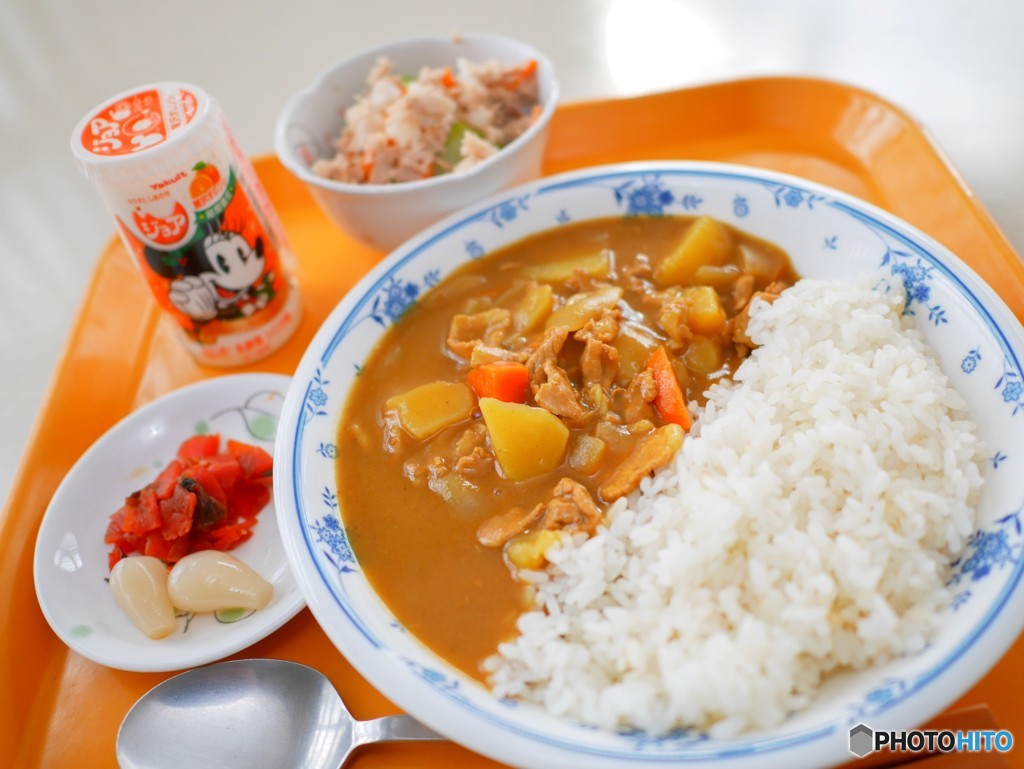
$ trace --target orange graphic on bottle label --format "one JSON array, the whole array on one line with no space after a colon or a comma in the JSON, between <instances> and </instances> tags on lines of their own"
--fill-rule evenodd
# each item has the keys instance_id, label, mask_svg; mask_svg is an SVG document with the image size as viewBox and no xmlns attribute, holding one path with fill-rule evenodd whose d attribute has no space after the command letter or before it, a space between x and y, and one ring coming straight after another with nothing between
<instances>
[{"instance_id":1,"label":"orange graphic on bottle label","mask_svg":"<svg viewBox=\"0 0 1024 769\"><path fill-rule=\"evenodd\" d=\"M175 94L163 94L156 90L143 91L122 98L98 112L87 122L80 138L83 148L97 155L116 156L136 153L159 144L167 139L169 134L190 122L196 113L198 104L195 95L180 88Z\"/></svg>"},{"instance_id":2,"label":"orange graphic on bottle label","mask_svg":"<svg viewBox=\"0 0 1024 769\"><path fill-rule=\"evenodd\" d=\"M154 215L137 206L133 212L133 220L145 242L132 233L125 223L118 221L122 236L141 267L159 304L174 315L191 340L204 348L203 359L212 360L223 335L259 333L280 313L287 299L288 291L276 244L229 164L218 171L211 162L201 161L192 166L196 176L189 180L188 195L215 196L210 205L190 211L188 203L175 202L173 213L166 217ZM245 355L249 350L240 348L231 354Z\"/></svg>"},{"instance_id":3,"label":"orange graphic on bottle label","mask_svg":"<svg viewBox=\"0 0 1024 769\"><path fill-rule=\"evenodd\" d=\"M189 216L184 207L179 202L175 202L175 206L170 215L166 217L159 217L139 209L133 210L133 219L139 230L147 240L160 245L172 245L177 243L188 233L189 223Z\"/></svg>"},{"instance_id":4,"label":"orange graphic on bottle label","mask_svg":"<svg viewBox=\"0 0 1024 769\"><path fill-rule=\"evenodd\" d=\"M207 207L219 195L224 186L221 182L221 175L215 165L200 161L193 168L195 175L190 184L189 190L194 206L197 210Z\"/></svg>"}]
</instances>

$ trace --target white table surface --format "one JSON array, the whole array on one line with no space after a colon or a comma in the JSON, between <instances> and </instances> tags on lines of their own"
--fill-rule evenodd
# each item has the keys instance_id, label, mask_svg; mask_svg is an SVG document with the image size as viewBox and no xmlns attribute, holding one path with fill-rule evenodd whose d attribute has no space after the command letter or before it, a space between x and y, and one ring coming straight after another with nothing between
<instances>
[{"instance_id":1,"label":"white table surface","mask_svg":"<svg viewBox=\"0 0 1024 769\"><path fill-rule=\"evenodd\" d=\"M0 447L0 499L5 499L96 259L114 229L92 185L78 175L69 150L70 131L85 112L121 90L157 80L185 80L201 86L220 100L244 150L253 154L271 151L273 122L287 97L333 62L363 48L418 33L489 32L521 38L546 51L558 69L564 101L642 93L750 75L800 74L830 78L870 89L904 108L927 128L1021 254L1024 249L1024 109L1024 4L1015 0L663 0L373 0L215 2L210 0L0 0Z\"/></svg>"}]
</instances>

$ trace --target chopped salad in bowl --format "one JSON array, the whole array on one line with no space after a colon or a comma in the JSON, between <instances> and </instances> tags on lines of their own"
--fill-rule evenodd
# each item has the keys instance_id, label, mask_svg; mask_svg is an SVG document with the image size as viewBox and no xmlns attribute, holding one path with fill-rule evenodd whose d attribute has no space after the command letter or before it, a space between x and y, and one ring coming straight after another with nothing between
<instances>
[{"instance_id":1,"label":"chopped salad in bowl","mask_svg":"<svg viewBox=\"0 0 1024 769\"><path fill-rule=\"evenodd\" d=\"M303 183L333 222L354 238L379 250L389 251L436 221L497 192L539 177L550 121L557 105L559 88L552 63L542 52L523 42L498 36L473 34L456 37L416 37L385 44L346 58L319 76L312 85L297 93L283 109L275 130L275 150L283 165Z\"/></svg>"}]
</instances>

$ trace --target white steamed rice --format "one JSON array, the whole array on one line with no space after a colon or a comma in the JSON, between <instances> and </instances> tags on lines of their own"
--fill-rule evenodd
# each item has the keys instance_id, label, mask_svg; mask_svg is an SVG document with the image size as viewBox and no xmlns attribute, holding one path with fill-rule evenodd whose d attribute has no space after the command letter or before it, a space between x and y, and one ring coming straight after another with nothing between
<instances>
[{"instance_id":1,"label":"white steamed rice","mask_svg":"<svg viewBox=\"0 0 1024 769\"><path fill-rule=\"evenodd\" d=\"M770 305L759 302L750 315L749 335L759 346L736 372L735 382L716 385L675 462L609 509L608 524L593 537L550 549L547 574L536 574L538 608L519 618L520 637L503 645L487 663L495 694L539 703L551 713L608 728L638 728L654 733L691 725L721 736L774 725L809 702L825 676L835 670L864 667L922 649L937 629L950 598L944 586L950 565L971 533L982 481L983 451L962 399L950 386L930 348L902 315L904 300L901 287L873 288L878 278L857 283L803 280Z\"/></svg>"}]
</instances>

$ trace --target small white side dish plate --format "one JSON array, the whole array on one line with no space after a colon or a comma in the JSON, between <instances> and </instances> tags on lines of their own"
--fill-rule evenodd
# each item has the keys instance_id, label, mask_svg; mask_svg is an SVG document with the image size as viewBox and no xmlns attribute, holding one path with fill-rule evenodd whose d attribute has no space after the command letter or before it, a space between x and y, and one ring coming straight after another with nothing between
<instances>
[{"instance_id":1,"label":"small white side dish plate","mask_svg":"<svg viewBox=\"0 0 1024 769\"><path fill-rule=\"evenodd\" d=\"M34 579L39 604L52 629L72 650L104 666L125 670L151 672L181 670L217 660L244 649L275 631L304 607L304 600L289 567L280 538L273 498L261 512L251 538L230 552L273 584L274 598L268 607L245 616L201 614L179 616L177 630L165 639L152 640L139 631L117 605L108 584L108 546L103 542L111 514L123 505L125 497L153 480L163 465L173 459L181 442L195 433L218 433L224 441L232 439L258 446L272 454L279 416L290 381L288 376L261 373L222 376L192 384L161 397L125 417L87 450L60 484L46 512L37 537L34 559Z\"/></svg>"}]
</instances>

